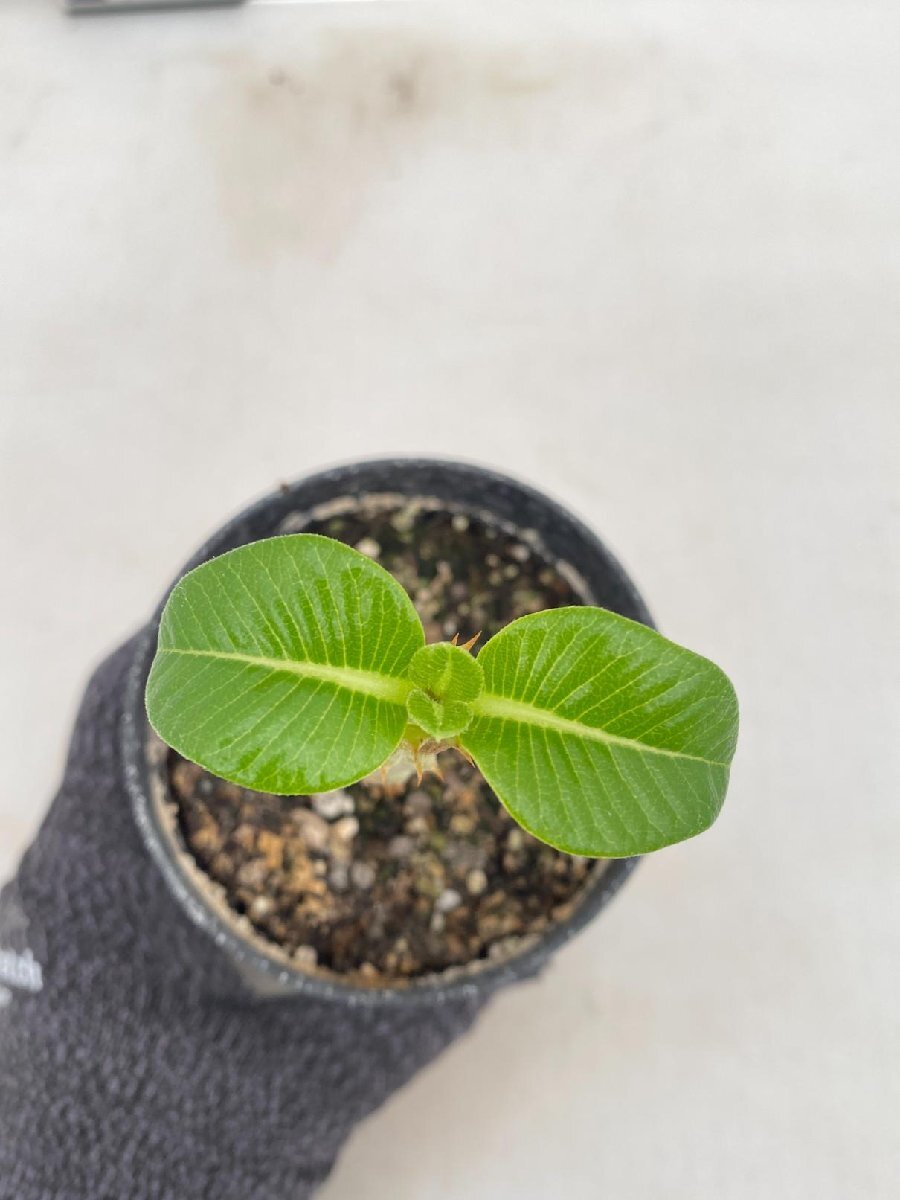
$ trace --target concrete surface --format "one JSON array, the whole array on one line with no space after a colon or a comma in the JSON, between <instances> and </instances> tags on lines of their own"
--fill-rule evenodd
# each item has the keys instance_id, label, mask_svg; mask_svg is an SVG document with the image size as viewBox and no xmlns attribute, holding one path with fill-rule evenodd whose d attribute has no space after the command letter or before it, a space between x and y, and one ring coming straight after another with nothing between
<instances>
[{"instance_id":1,"label":"concrete surface","mask_svg":"<svg viewBox=\"0 0 900 1200\"><path fill-rule=\"evenodd\" d=\"M743 699L743 734L726 813L711 833L649 861L610 913L566 952L543 982L502 998L472 1036L358 1132L322 1200L807 1200L884 1200L897 1195L900 1096L898 723L900 283L900 14L895 3L611 3L286 7L66 23L48 3L7 0L0 13L0 548L2 552L0 874L11 872L53 791L74 703L91 663L145 617L175 567L221 518L280 480L337 460L399 450L466 456L529 478L588 518L624 558L668 632L728 667Z\"/></svg>"}]
</instances>

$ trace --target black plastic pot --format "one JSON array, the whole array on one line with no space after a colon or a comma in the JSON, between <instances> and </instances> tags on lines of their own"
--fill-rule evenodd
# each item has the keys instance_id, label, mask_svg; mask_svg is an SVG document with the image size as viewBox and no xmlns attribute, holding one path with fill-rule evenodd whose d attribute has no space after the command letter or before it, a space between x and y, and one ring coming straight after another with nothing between
<instances>
[{"instance_id":1,"label":"black plastic pot","mask_svg":"<svg viewBox=\"0 0 900 1200\"><path fill-rule=\"evenodd\" d=\"M637 859L615 860L596 874L575 912L509 961L483 963L471 973L421 979L396 988L364 988L305 973L249 937L216 908L187 866L187 856L165 816L165 776L159 758L150 751L152 739L144 707L144 688L155 649L161 605L139 643L129 673L122 738L127 782L141 834L170 888L191 918L229 954L258 993L280 995L295 993L357 1005L403 1005L446 1002L463 995L484 997L498 987L533 975L549 957L608 903L636 865ZM586 586L588 601L649 625L653 623L640 595L617 561L591 531L564 509L530 487L486 469L467 464L424 459L389 459L340 466L309 476L258 501L226 524L202 546L183 571L237 546L275 534L287 517L342 497L385 492L438 499L490 514L495 520L536 533L552 558L575 567Z\"/></svg>"}]
</instances>

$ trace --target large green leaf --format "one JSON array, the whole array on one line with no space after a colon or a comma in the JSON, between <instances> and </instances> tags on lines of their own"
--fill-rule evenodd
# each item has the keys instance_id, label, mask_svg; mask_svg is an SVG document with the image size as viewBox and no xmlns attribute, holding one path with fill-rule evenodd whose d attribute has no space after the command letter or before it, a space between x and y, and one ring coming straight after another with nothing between
<instances>
[{"instance_id":1,"label":"large green leaf","mask_svg":"<svg viewBox=\"0 0 900 1200\"><path fill-rule=\"evenodd\" d=\"M737 700L729 680L714 663L665 639L651 629L601 609L583 607L544 612L517 619L490 640L477 657L484 674L484 693L471 704L474 718L459 738L513 817L536 836L562 850L592 856L621 857L653 850L699 833L713 822L724 799L737 733Z\"/></svg>"},{"instance_id":2,"label":"large green leaf","mask_svg":"<svg viewBox=\"0 0 900 1200\"><path fill-rule=\"evenodd\" d=\"M386 571L356 551L323 536L299 534L250 543L206 563L184 576L172 591L161 619L158 650L148 681L146 697L149 721L167 744L219 776L251 788L283 795L323 791L346 785L378 767L398 745L407 722L407 664L425 641L421 625L407 593Z\"/></svg>"}]
</instances>

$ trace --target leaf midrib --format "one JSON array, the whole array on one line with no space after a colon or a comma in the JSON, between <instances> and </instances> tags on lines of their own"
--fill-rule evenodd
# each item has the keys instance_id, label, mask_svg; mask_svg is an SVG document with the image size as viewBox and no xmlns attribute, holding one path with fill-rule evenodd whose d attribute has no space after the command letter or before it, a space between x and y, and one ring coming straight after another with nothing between
<instances>
[{"instance_id":1,"label":"leaf midrib","mask_svg":"<svg viewBox=\"0 0 900 1200\"><path fill-rule=\"evenodd\" d=\"M704 765L727 768L729 764L700 756L650 745L639 740L615 735L595 726L586 725L578 721L563 717L557 713L492 693L484 693L470 704L474 715L513 721L608 744L657 755L703 763Z\"/></svg>"},{"instance_id":2,"label":"leaf midrib","mask_svg":"<svg viewBox=\"0 0 900 1200\"><path fill-rule=\"evenodd\" d=\"M167 647L160 647L158 654L231 661L264 668L271 671L332 683L363 695L368 695L404 706L413 685L409 680L352 667L294 659L281 659L235 652ZM586 739L670 758L699 762L706 765L727 768L728 763L661 747L611 733L603 729L561 716L555 712L492 693L483 693L477 700L470 702L473 715L512 721Z\"/></svg>"},{"instance_id":3,"label":"leaf midrib","mask_svg":"<svg viewBox=\"0 0 900 1200\"><path fill-rule=\"evenodd\" d=\"M407 680L357 668L295 659L280 659L234 652L168 647L159 647L158 655L173 655L230 661L264 668L268 670L336 684L349 690L404 705L412 685Z\"/></svg>"}]
</instances>

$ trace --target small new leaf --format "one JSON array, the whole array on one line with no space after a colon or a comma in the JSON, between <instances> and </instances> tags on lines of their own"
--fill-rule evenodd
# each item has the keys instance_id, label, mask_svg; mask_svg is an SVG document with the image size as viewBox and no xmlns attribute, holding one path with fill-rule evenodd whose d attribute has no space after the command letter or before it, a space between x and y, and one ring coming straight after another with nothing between
<instances>
[{"instance_id":1,"label":"small new leaf","mask_svg":"<svg viewBox=\"0 0 900 1200\"><path fill-rule=\"evenodd\" d=\"M447 641L424 646L416 652L409 664L408 675L411 682L435 698L456 701L472 701L479 696L483 688L483 673L479 663L463 648Z\"/></svg>"},{"instance_id":2,"label":"small new leaf","mask_svg":"<svg viewBox=\"0 0 900 1200\"><path fill-rule=\"evenodd\" d=\"M407 701L407 710L410 721L435 740L444 741L456 736L468 727L472 718L471 706L463 701L436 699L417 687L410 694Z\"/></svg>"}]
</instances>

